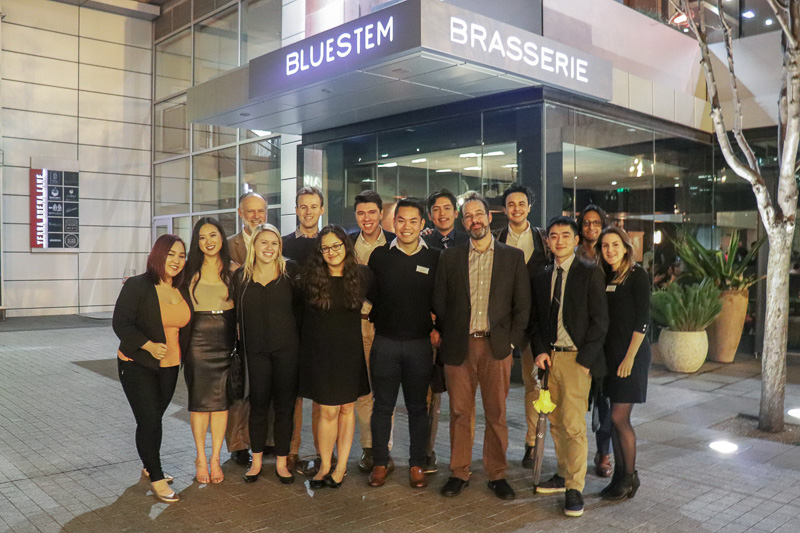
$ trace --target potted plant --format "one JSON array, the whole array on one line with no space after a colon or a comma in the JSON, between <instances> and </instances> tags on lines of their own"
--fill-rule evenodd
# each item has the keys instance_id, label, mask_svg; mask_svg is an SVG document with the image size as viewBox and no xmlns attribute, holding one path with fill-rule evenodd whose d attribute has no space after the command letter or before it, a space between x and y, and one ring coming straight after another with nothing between
<instances>
[{"instance_id":1,"label":"potted plant","mask_svg":"<svg viewBox=\"0 0 800 533\"><path fill-rule=\"evenodd\" d=\"M671 371L685 373L695 372L702 366L708 351L708 340L705 329L716 319L722 308L722 304L719 299L720 291L709 279L698 284L682 286L678 283L672 283L664 289L653 292L651 301L653 319L667 328L662 330L659 339L659 349L667 368Z\"/></svg>"},{"instance_id":2,"label":"potted plant","mask_svg":"<svg viewBox=\"0 0 800 533\"><path fill-rule=\"evenodd\" d=\"M674 241L676 251L687 266L687 277L695 281L709 279L721 290L720 299L722 303L722 309L717 320L708 327L709 357L712 361L728 363L732 362L737 351L746 317L749 297L749 287L760 279L756 276L745 275L746 268L756 256L766 237L762 237L748 252L742 260L736 260L740 240L738 229L732 233L727 252L706 249L692 234L684 233L681 240Z\"/></svg>"}]
</instances>

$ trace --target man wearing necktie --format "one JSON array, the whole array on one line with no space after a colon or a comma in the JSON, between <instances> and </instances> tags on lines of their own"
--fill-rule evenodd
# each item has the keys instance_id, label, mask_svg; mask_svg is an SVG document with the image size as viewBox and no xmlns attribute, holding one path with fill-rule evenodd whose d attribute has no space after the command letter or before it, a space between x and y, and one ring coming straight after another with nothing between
<instances>
[{"instance_id":1,"label":"man wearing necktie","mask_svg":"<svg viewBox=\"0 0 800 533\"><path fill-rule=\"evenodd\" d=\"M570 516L581 516L584 508L582 495L587 467L588 444L585 417L588 406L588 395L592 379L602 379L606 372L603 345L608 325L608 312L604 288L604 276L600 267L585 263L576 258L574 251L579 239L578 226L571 217L560 216L551 220L547 227L548 243L555 263L534 277L532 287L532 311L530 325L530 339L537 366L542 370L550 366L549 389L556 408L550 416L551 431L558 463L558 471L552 478L540 484L535 490L539 493L566 492L565 515Z\"/></svg>"}]
</instances>

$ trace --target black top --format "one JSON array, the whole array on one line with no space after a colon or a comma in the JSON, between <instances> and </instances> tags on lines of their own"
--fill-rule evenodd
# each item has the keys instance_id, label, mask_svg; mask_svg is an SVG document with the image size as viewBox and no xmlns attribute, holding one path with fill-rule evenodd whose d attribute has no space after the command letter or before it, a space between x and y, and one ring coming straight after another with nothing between
<instances>
[{"instance_id":1,"label":"black top","mask_svg":"<svg viewBox=\"0 0 800 533\"><path fill-rule=\"evenodd\" d=\"M429 247L441 250L468 243L469 239L469 235L454 228L445 238L437 228L429 235L423 237L426 243Z\"/></svg>"},{"instance_id":2,"label":"black top","mask_svg":"<svg viewBox=\"0 0 800 533\"><path fill-rule=\"evenodd\" d=\"M304 266L311 255L319 245L319 241L317 238L297 237L295 231L282 237L283 245L283 256L296 262L300 267Z\"/></svg>"},{"instance_id":3,"label":"black top","mask_svg":"<svg viewBox=\"0 0 800 533\"><path fill-rule=\"evenodd\" d=\"M138 363L151 368L159 368L160 362L151 353L141 348L148 341L156 343L166 343L166 336L164 330L156 286L145 273L127 279L123 285L115 305L112 322L112 328L120 341L119 352ZM187 325L179 330L179 341L181 353L186 354L191 328L191 319ZM187 288L181 288L180 292L193 314L193 306Z\"/></svg>"},{"instance_id":4,"label":"black top","mask_svg":"<svg viewBox=\"0 0 800 533\"><path fill-rule=\"evenodd\" d=\"M438 251L424 247L414 255L409 256L396 246L392 248L377 248L371 256L368 264L375 276L374 288L367 297L373 305L370 317L375 324L376 334L400 340L410 340L428 337L433 327L430 315L432 308L432 298L439 255Z\"/></svg>"},{"instance_id":5,"label":"black top","mask_svg":"<svg viewBox=\"0 0 800 533\"><path fill-rule=\"evenodd\" d=\"M531 280L538 273L543 271L553 260L550 251L545 242L545 229L531 225L532 238L534 246L534 250L526 265L528 269ZM509 231L508 224L505 227L494 233L499 242L507 243Z\"/></svg>"}]
</instances>

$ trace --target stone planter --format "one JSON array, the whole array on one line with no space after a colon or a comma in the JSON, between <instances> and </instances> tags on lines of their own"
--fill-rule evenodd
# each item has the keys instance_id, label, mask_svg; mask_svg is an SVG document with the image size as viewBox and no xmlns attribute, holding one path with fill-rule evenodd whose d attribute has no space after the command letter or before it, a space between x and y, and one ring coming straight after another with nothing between
<instances>
[{"instance_id":1,"label":"stone planter","mask_svg":"<svg viewBox=\"0 0 800 533\"><path fill-rule=\"evenodd\" d=\"M708 350L708 339L706 331L688 332L663 329L659 338L659 351L664 363L668 370L681 373L692 373L697 371L704 363Z\"/></svg>"},{"instance_id":2,"label":"stone planter","mask_svg":"<svg viewBox=\"0 0 800 533\"><path fill-rule=\"evenodd\" d=\"M726 290L721 293L722 310L715 321L707 328L709 349L708 356L709 360L724 363L732 363L740 342L743 328L746 317L749 291L745 290Z\"/></svg>"}]
</instances>

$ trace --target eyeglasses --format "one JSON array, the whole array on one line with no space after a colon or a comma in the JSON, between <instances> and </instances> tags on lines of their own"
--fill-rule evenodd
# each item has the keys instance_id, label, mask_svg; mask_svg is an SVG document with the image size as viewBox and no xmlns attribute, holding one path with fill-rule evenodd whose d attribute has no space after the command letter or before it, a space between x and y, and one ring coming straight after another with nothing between
<instances>
[{"instance_id":1,"label":"eyeglasses","mask_svg":"<svg viewBox=\"0 0 800 533\"><path fill-rule=\"evenodd\" d=\"M470 222L474 219L482 219L486 217L488 215L484 212L477 212L473 214L468 214L463 216L463 220L469 223Z\"/></svg>"},{"instance_id":2,"label":"eyeglasses","mask_svg":"<svg viewBox=\"0 0 800 533\"><path fill-rule=\"evenodd\" d=\"M596 221L584 220L582 224L583 227L598 227L598 228L602 227L602 221Z\"/></svg>"},{"instance_id":3,"label":"eyeglasses","mask_svg":"<svg viewBox=\"0 0 800 533\"><path fill-rule=\"evenodd\" d=\"M340 242L341 243L337 243L330 246L321 246L320 248L320 252L324 255L329 254L332 250L332 252L337 253L341 250L344 245L344 243Z\"/></svg>"}]
</instances>

